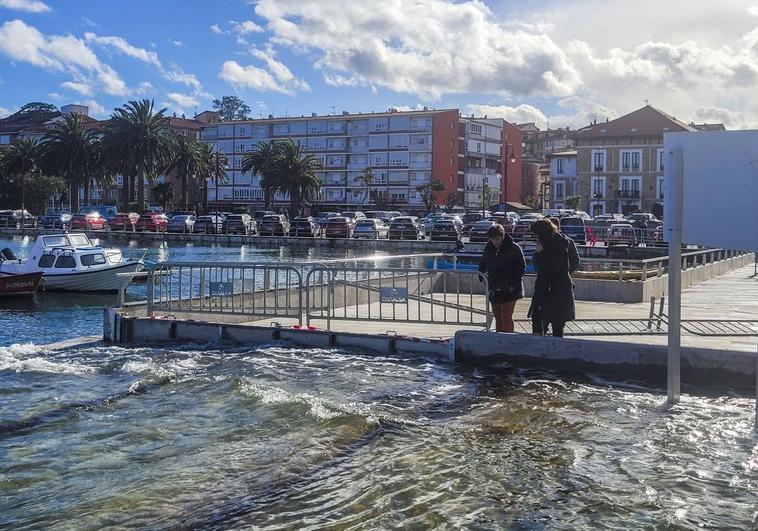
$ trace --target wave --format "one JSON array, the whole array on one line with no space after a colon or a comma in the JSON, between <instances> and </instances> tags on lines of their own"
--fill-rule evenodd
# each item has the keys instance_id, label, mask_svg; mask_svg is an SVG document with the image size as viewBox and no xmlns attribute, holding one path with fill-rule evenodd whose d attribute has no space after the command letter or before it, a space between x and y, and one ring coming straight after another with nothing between
<instances>
[{"instance_id":1,"label":"wave","mask_svg":"<svg viewBox=\"0 0 758 531\"><path fill-rule=\"evenodd\" d=\"M32 372L83 375L97 372L96 368L75 362L55 361L38 355L48 352L45 347L29 343L24 344L14 344L8 347L0 347L0 371Z\"/></svg>"}]
</instances>

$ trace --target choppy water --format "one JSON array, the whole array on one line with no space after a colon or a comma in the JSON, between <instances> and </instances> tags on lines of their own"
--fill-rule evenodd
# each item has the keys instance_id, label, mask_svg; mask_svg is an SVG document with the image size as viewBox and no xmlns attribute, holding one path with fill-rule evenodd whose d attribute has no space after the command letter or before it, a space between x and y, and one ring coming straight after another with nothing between
<instances>
[{"instance_id":1,"label":"choppy water","mask_svg":"<svg viewBox=\"0 0 758 531\"><path fill-rule=\"evenodd\" d=\"M26 529L175 528L343 529L422 528L459 529L520 529L755 528L757 519L758 441L752 434L752 401L740 398L686 398L672 410L661 407L662 395L643 388L610 389L595 381L564 381L539 372L496 373L451 366L413 355L391 357L338 350L307 350L274 343L237 349L205 345L158 349L95 348L51 354L34 347L0 347L0 527Z\"/></svg>"}]
</instances>

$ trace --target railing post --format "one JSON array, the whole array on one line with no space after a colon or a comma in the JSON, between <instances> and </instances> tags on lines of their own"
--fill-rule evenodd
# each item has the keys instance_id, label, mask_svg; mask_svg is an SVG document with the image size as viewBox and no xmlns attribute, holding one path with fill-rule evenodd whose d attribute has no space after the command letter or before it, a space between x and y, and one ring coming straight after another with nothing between
<instances>
[{"instance_id":1,"label":"railing post","mask_svg":"<svg viewBox=\"0 0 758 531\"><path fill-rule=\"evenodd\" d=\"M154 313L154 289L155 273L155 269L151 267L148 273L147 288L147 317L153 317Z\"/></svg>"}]
</instances>

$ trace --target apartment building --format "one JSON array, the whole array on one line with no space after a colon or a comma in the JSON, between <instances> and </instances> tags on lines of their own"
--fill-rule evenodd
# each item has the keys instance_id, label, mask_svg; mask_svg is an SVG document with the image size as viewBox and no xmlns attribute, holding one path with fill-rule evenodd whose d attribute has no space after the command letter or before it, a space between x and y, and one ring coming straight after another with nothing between
<instances>
[{"instance_id":1,"label":"apartment building","mask_svg":"<svg viewBox=\"0 0 758 531\"><path fill-rule=\"evenodd\" d=\"M607 213L617 213L626 214L637 211L662 212L664 192L664 167L666 162L663 147L663 135L667 132L698 131L716 128L724 129L722 124L687 124L649 105L614 120L591 124L574 132L576 144L577 189L576 194L584 198L583 205L592 216Z\"/></svg>"},{"instance_id":2,"label":"apartment building","mask_svg":"<svg viewBox=\"0 0 758 531\"><path fill-rule=\"evenodd\" d=\"M225 181L218 183L219 203L259 207L263 202L263 192L260 187L260 176L241 172L243 156L256 148L256 143L290 139L318 158L323 167L317 174L322 184L320 207L338 210L367 207L371 201L369 191L383 194L389 203L409 211L421 211L425 207L418 187L433 181L444 183L445 191L437 193L437 204L444 205L452 193L459 205L468 202L480 205L484 182L493 189L495 202L504 195L502 183L504 138L511 134L503 121L460 117L458 109L425 110L399 112L393 108L384 113L344 113L337 115L312 115L308 117L267 118L209 124L202 128L200 139L213 144L213 149L226 154L230 165ZM216 201L216 182L210 181L208 189L208 201ZM361 178L368 167L374 179L368 187ZM278 195L273 198L278 207L286 205L288 198Z\"/></svg>"},{"instance_id":3,"label":"apartment building","mask_svg":"<svg viewBox=\"0 0 758 531\"><path fill-rule=\"evenodd\" d=\"M577 171L577 150L566 150L564 151L558 151L548 154L547 158L549 162L549 184L551 195L549 203L551 208L566 208L565 201L567 197L576 196L578 192Z\"/></svg>"}]
</instances>

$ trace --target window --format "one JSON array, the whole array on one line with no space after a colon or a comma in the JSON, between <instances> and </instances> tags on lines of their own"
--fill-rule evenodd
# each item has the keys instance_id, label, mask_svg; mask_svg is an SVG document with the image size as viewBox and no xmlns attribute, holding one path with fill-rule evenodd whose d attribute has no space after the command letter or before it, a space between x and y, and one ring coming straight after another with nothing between
<instances>
[{"instance_id":1,"label":"window","mask_svg":"<svg viewBox=\"0 0 758 531\"><path fill-rule=\"evenodd\" d=\"M631 153L631 167L632 171L639 171L640 167L640 152L636 151Z\"/></svg>"},{"instance_id":2,"label":"window","mask_svg":"<svg viewBox=\"0 0 758 531\"><path fill-rule=\"evenodd\" d=\"M564 172L564 159L560 158L559 157L556 161L556 173L559 174L563 174Z\"/></svg>"},{"instance_id":3,"label":"window","mask_svg":"<svg viewBox=\"0 0 758 531\"><path fill-rule=\"evenodd\" d=\"M43 239L44 245L47 247L67 247L71 245L69 239L65 236L44 236Z\"/></svg>"},{"instance_id":4,"label":"window","mask_svg":"<svg viewBox=\"0 0 758 531\"><path fill-rule=\"evenodd\" d=\"M664 169L664 151L662 150L658 150L658 167L659 165L658 171L663 173Z\"/></svg>"},{"instance_id":5,"label":"window","mask_svg":"<svg viewBox=\"0 0 758 531\"><path fill-rule=\"evenodd\" d=\"M88 266L105 264L106 262L103 254L98 253L96 254L87 254L81 256L81 262L82 266Z\"/></svg>"},{"instance_id":6,"label":"window","mask_svg":"<svg viewBox=\"0 0 758 531\"><path fill-rule=\"evenodd\" d=\"M54 267L59 268L75 268L76 266L75 260L73 256L67 255L63 255L58 257Z\"/></svg>"},{"instance_id":7,"label":"window","mask_svg":"<svg viewBox=\"0 0 758 531\"><path fill-rule=\"evenodd\" d=\"M476 142L476 150L477 152L481 152L481 142Z\"/></svg>"},{"instance_id":8,"label":"window","mask_svg":"<svg viewBox=\"0 0 758 531\"><path fill-rule=\"evenodd\" d=\"M48 254L43 254L40 259L38 265L41 268L48 268L52 267L55 260L55 259L54 255Z\"/></svg>"},{"instance_id":9,"label":"window","mask_svg":"<svg viewBox=\"0 0 758 531\"><path fill-rule=\"evenodd\" d=\"M664 177L658 177L657 180L657 196L658 200L663 201L664 199Z\"/></svg>"},{"instance_id":10,"label":"window","mask_svg":"<svg viewBox=\"0 0 758 531\"><path fill-rule=\"evenodd\" d=\"M604 172L604 152L600 151L596 151L593 155L593 162L594 160L593 168L595 172Z\"/></svg>"},{"instance_id":11,"label":"window","mask_svg":"<svg viewBox=\"0 0 758 531\"><path fill-rule=\"evenodd\" d=\"M556 182L558 183L555 183L555 198L558 199L563 199L564 197L564 183L560 182Z\"/></svg>"},{"instance_id":12,"label":"window","mask_svg":"<svg viewBox=\"0 0 758 531\"><path fill-rule=\"evenodd\" d=\"M622 170L625 171L629 171L630 169L630 165L631 153L629 152L622 152Z\"/></svg>"},{"instance_id":13,"label":"window","mask_svg":"<svg viewBox=\"0 0 758 531\"><path fill-rule=\"evenodd\" d=\"M605 190L605 182L604 178L597 178L593 180L592 184L593 196L594 199L603 199Z\"/></svg>"},{"instance_id":14,"label":"window","mask_svg":"<svg viewBox=\"0 0 758 531\"><path fill-rule=\"evenodd\" d=\"M471 124L470 123L469 128L470 133L475 134L481 134L482 132L482 126L477 124Z\"/></svg>"}]
</instances>

